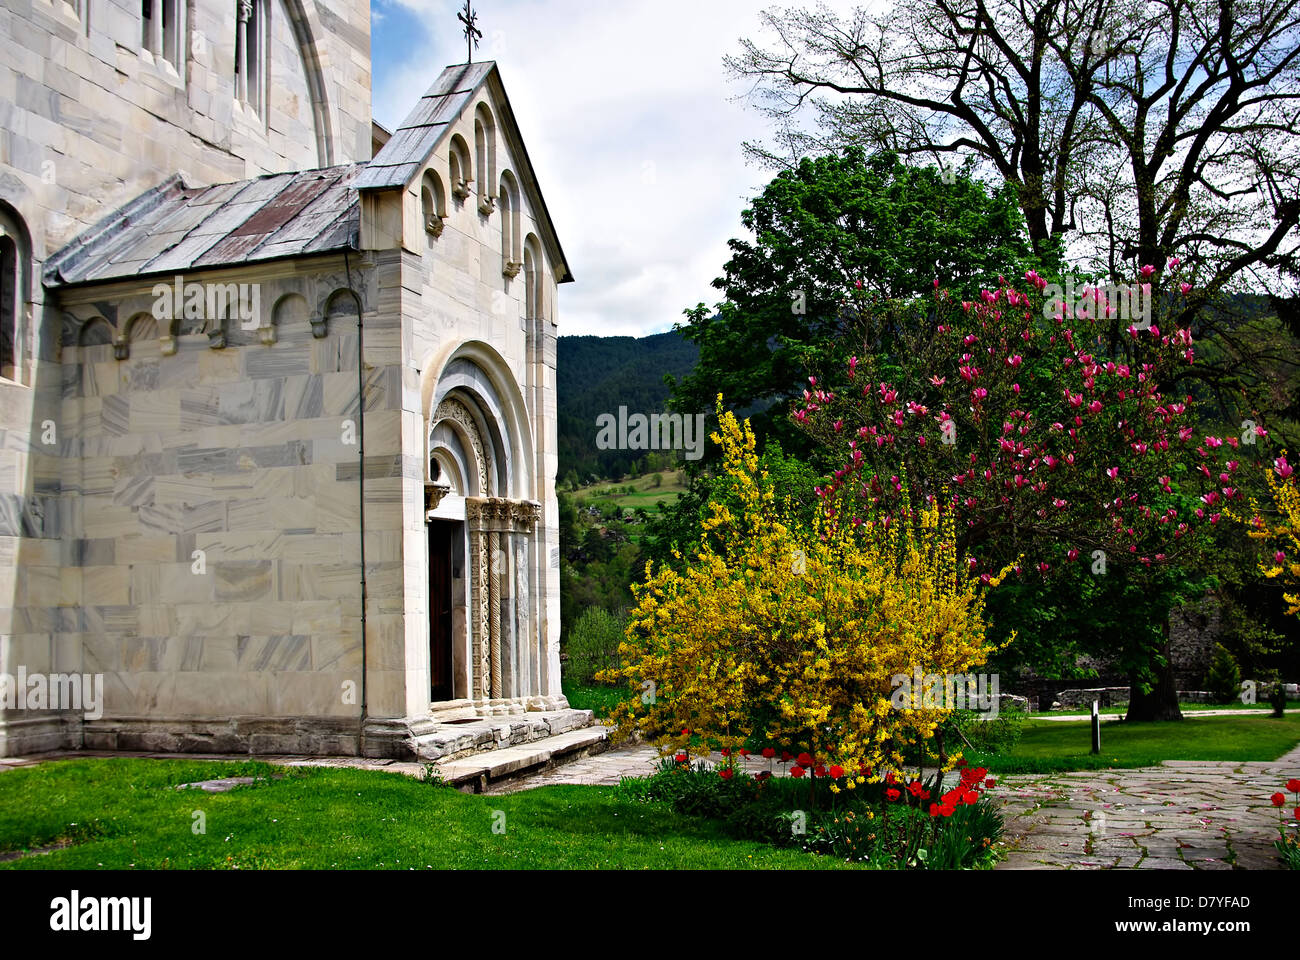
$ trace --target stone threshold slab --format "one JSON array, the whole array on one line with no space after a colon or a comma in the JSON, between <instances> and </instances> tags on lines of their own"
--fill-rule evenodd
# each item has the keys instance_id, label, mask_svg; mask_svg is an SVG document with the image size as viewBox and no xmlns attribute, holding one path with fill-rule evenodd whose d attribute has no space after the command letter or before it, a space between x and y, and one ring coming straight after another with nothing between
<instances>
[{"instance_id":1,"label":"stone threshold slab","mask_svg":"<svg viewBox=\"0 0 1300 960\"><path fill-rule=\"evenodd\" d=\"M506 747L468 758L444 761L434 765L436 769L449 784L456 785L475 783L481 786L519 772L548 764L567 754L602 746L607 742L608 731L600 725L546 737L521 746Z\"/></svg>"}]
</instances>

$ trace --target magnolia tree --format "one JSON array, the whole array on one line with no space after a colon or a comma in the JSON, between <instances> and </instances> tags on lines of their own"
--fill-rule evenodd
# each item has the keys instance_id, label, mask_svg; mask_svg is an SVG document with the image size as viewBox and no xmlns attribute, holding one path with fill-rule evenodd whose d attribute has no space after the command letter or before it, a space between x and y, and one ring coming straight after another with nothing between
<instances>
[{"instance_id":1,"label":"magnolia tree","mask_svg":"<svg viewBox=\"0 0 1300 960\"><path fill-rule=\"evenodd\" d=\"M1132 679L1131 720L1180 717L1168 653L1169 606L1204 590L1199 559L1214 546L1214 528L1256 473L1242 465L1263 457L1267 430L1250 419L1227 430L1204 431L1191 396L1168 396L1161 387L1196 358L1191 332L1168 321L1190 288L1176 279L1177 259L1163 271L1147 266L1132 285L1059 287L1028 270L1021 285L1004 281L974 301L956 302L936 281L933 302L927 306L845 301L862 325L863 349L825 383L814 377L792 417L817 437L841 465L819 493L827 517L859 527L877 516L886 525L901 512L906 484L957 518L958 548L978 578L988 583L1002 566L1011 563L1016 578L1071 587L1077 603L1097 603L1105 594L1134 606L1094 625L1093 647L1115 654ZM1117 318L1130 320L1118 344L1109 336Z\"/></svg>"}]
</instances>

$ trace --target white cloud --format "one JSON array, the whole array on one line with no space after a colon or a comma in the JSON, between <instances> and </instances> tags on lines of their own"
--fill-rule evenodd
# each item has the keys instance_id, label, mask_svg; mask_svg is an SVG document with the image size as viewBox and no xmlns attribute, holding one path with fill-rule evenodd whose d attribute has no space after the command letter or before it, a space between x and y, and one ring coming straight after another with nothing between
<instances>
[{"instance_id":1,"label":"white cloud","mask_svg":"<svg viewBox=\"0 0 1300 960\"><path fill-rule=\"evenodd\" d=\"M512 0L485 7L478 22L484 36L474 59L496 59L576 281L561 288L560 329L563 334L641 335L669 328L689 306L718 299L710 284L727 258L726 241L742 231L738 215L772 173L744 163L741 141L764 138L770 132L760 114L735 99L745 88L726 75L721 58L739 49L739 38L756 33L758 5L741 0L593 3L562 0L542 3ZM403 62L385 62L381 43L375 46L375 118L390 128L397 125L446 64L464 62L465 48L454 0L383 0L384 5L400 5L427 25L428 43Z\"/></svg>"}]
</instances>

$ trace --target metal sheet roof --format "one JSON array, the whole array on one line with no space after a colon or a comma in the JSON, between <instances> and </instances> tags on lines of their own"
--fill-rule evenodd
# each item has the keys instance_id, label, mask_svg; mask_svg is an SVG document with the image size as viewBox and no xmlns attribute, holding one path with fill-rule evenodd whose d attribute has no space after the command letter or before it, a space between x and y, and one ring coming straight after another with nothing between
<instances>
[{"instance_id":1,"label":"metal sheet roof","mask_svg":"<svg viewBox=\"0 0 1300 960\"><path fill-rule=\"evenodd\" d=\"M125 205L48 259L44 276L45 284L53 287L224 266L357 246L358 203L353 181L366 164L350 164L302 172L277 174L203 188L189 188L176 176Z\"/></svg>"},{"instance_id":2,"label":"metal sheet roof","mask_svg":"<svg viewBox=\"0 0 1300 960\"><path fill-rule=\"evenodd\" d=\"M176 175L112 213L47 260L43 282L52 287L175 273L357 247L359 232L359 190L404 188L422 168L446 134L451 123L489 79L500 104L498 119L507 143L526 173L523 186L539 216L539 228L560 269L560 283L574 279L553 228L494 61L448 66L371 161L293 173L282 173L202 188L189 188Z\"/></svg>"},{"instance_id":3,"label":"metal sheet roof","mask_svg":"<svg viewBox=\"0 0 1300 960\"><path fill-rule=\"evenodd\" d=\"M437 146L446 131L449 122L456 117L497 65L491 61L446 67L419 101L355 183L357 189L379 189L404 187Z\"/></svg>"}]
</instances>

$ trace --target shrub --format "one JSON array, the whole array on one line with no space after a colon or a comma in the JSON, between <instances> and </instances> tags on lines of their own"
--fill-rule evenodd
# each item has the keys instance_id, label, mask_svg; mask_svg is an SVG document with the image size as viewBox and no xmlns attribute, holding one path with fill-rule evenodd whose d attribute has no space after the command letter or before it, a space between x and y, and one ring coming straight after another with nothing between
<instances>
[{"instance_id":1,"label":"shrub","mask_svg":"<svg viewBox=\"0 0 1300 960\"><path fill-rule=\"evenodd\" d=\"M702 755L717 747L734 750L757 741L811 751L822 762L854 771L902 765L905 745L929 738L949 710L932 707L892 709L893 677L918 667L940 673L968 673L988 658L979 585L957 554L955 525L933 505L898 516L893 523L865 521L863 530L815 522L812 529L796 529L791 504L779 502L766 474L758 470L754 434L719 405L719 442L739 512L714 502L697 549L681 573L668 566L647 570L647 582L633 589L639 603L630 615L621 668L607 673L637 694L614 711L621 737L639 729L665 750ZM844 779L851 790L878 776L865 772Z\"/></svg>"},{"instance_id":2,"label":"shrub","mask_svg":"<svg viewBox=\"0 0 1300 960\"><path fill-rule=\"evenodd\" d=\"M571 629L567 641L567 676L572 682L582 685L589 685L596 681L596 674L602 671L619 668L619 646L623 638L624 620L599 607L590 607L585 610Z\"/></svg>"},{"instance_id":3,"label":"shrub","mask_svg":"<svg viewBox=\"0 0 1300 960\"><path fill-rule=\"evenodd\" d=\"M965 745L982 754L1008 754L1013 751L1021 736L1026 713L1016 705L1001 708L996 718L984 720L979 713L962 710L955 711L944 724L944 743L947 748L955 750Z\"/></svg>"},{"instance_id":4,"label":"shrub","mask_svg":"<svg viewBox=\"0 0 1300 960\"><path fill-rule=\"evenodd\" d=\"M1236 699L1241 689L1241 675L1237 662L1229 650L1221 644L1216 644L1210 668L1207 674L1206 685L1216 703L1228 703Z\"/></svg>"}]
</instances>

